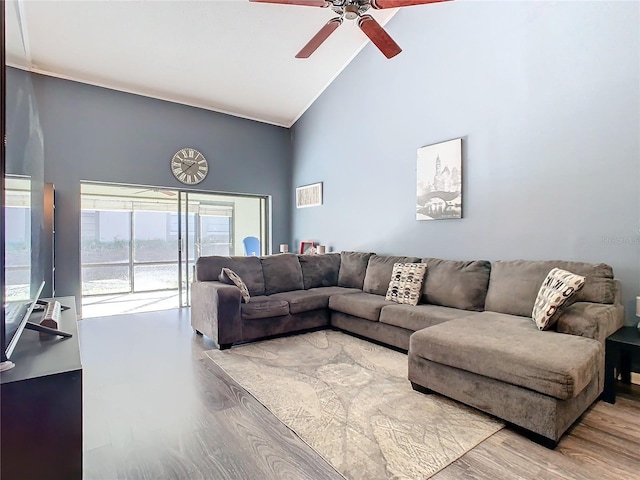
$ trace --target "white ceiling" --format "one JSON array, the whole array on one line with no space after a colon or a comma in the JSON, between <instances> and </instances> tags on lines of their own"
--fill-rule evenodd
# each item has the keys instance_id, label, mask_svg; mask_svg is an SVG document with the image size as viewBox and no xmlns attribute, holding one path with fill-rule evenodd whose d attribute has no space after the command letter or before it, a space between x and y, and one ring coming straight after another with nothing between
<instances>
[{"instance_id":1,"label":"white ceiling","mask_svg":"<svg viewBox=\"0 0 640 480\"><path fill-rule=\"evenodd\" d=\"M251 3L247 0L201 1L53 1L11 0L7 2L7 64L43 74L194 106L287 127L291 126L368 42L367 36L352 22L346 20L309 59L294 59L295 55L334 14L329 8ZM396 9L370 12L383 25L396 13ZM442 8L436 4L409 8ZM389 62L380 52L380 62Z\"/></svg>"}]
</instances>

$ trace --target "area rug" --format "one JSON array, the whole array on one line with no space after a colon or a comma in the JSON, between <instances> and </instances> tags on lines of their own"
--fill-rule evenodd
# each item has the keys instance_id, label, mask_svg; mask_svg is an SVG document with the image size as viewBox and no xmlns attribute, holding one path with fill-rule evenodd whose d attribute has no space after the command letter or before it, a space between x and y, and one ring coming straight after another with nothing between
<instances>
[{"instance_id":1,"label":"area rug","mask_svg":"<svg viewBox=\"0 0 640 480\"><path fill-rule=\"evenodd\" d=\"M222 351L214 350L206 352L209 357L344 476L350 480L397 479L427 479L503 427L501 423L477 411L438 395L426 395L413 391L407 377L407 355L339 332L325 330L249 344Z\"/></svg>"}]
</instances>

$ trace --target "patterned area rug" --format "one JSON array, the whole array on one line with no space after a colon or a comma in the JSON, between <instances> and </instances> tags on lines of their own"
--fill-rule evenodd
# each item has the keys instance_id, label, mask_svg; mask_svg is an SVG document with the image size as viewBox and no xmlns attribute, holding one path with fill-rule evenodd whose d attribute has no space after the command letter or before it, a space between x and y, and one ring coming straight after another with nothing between
<instances>
[{"instance_id":1,"label":"patterned area rug","mask_svg":"<svg viewBox=\"0 0 640 480\"><path fill-rule=\"evenodd\" d=\"M501 423L472 409L437 395L426 395L413 391L407 377L407 355L339 332L325 330L316 332L265 341L237 347L225 351L213 350L206 352L209 357L348 479L425 479L433 475L503 427Z\"/></svg>"}]
</instances>

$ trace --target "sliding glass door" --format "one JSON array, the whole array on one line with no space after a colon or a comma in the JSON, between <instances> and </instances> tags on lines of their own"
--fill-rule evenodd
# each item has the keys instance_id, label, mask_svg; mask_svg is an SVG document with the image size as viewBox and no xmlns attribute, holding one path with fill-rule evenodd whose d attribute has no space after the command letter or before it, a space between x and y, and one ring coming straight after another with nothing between
<instances>
[{"instance_id":1,"label":"sliding glass door","mask_svg":"<svg viewBox=\"0 0 640 480\"><path fill-rule=\"evenodd\" d=\"M266 240L268 236L267 219L267 199L262 197L236 196L191 192L179 192L180 215L182 219L180 237L180 282L181 286L180 299L182 305L190 305L190 285L193 280L193 275L196 259L201 256L217 255L232 256L236 255L241 256L245 254L244 240L248 237L254 237L259 240L260 254L265 255L269 250Z\"/></svg>"},{"instance_id":2,"label":"sliding glass door","mask_svg":"<svg viewBox=\"0 0 640 480\"><path fill-rule=\"evenodd\" d=\"M193 280L194 265L199 256L212 255L245 255L244 238L255 237L259 240L261 255L269 252L267 197L228 195L87 183L82 185L82 212L81 235L82 288L83 296L141 294L148 292L177 292L175 307L190 305L190 284Z\"/></svg>"}]
</instances>

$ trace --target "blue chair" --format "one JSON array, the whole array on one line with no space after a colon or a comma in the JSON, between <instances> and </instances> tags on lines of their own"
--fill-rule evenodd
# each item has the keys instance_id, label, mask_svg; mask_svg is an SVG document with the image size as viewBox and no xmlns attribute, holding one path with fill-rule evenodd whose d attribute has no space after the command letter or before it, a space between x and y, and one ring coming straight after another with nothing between
<instances>
[{"instance_id":1,"label":"blue chair","mask_svg":"<svg viewBox=\"0 0 640 480\"><path fill-rule=\"evenodd\" d=\"M245 253L245 256L260 256L260 241L258 238L251 236L243 238L243 241Z\"/></svg>"}]
</instances>

